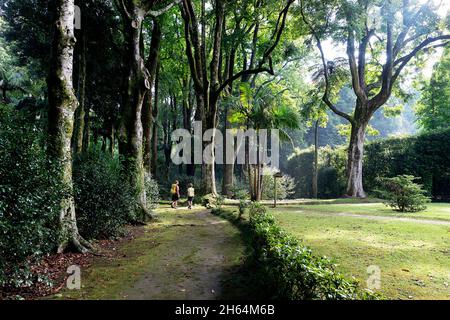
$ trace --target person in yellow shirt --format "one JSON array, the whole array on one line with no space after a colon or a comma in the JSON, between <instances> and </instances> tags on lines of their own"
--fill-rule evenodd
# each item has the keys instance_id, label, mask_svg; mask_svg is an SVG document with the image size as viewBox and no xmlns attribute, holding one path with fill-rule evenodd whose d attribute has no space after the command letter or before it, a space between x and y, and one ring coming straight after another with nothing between
<instances>
[{"instance_id":1,"label":"person in yellow shirt","mask_svg":"<svg viewBox=\"0 0 450 320\"><path fill-rule=\"evenodd\" d=\"M177 179L171 187L172 203L171 207L175 209L177 208L179 197L180 199L179 186L179 182Z\"/></svg>"}]
</instances>

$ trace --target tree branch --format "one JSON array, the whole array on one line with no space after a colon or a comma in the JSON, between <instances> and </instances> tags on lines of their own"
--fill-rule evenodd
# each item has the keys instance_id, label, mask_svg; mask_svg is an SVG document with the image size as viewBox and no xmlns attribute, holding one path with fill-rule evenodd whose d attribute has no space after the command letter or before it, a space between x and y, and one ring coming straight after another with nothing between
<instances>
[{"instance_id":1,"label":"tree branch","mask_svg":"<svg viewBox=\"0 0 450 320\"><path fill-rule=\"evenodd\" d=\"M174 1L165 7L159 10L149 10L145 13L153 17L157 17L165 13L175 6L176 5L180 4L182 0L174 0Z\"/></svg>"},{"instance_id":2,"label":"tree branch","mask_svg":"<svg viewBox=\"0 0 450 320\"><path fill-rule=\"evenodd\" d=\"M301 15L303 20L310 30L316 41L318 49L319 49L324 70L325 82L325 90L324 94L322 98L323 102L336 114L344 118L353 124L354 122L353 117L337 109L334 104L330 101L329 96L331 89L331 85L329 80L328 69L320 38L314 28L311 24L307 19L304 13L303 0L301 0L300 5L300 9Z\"/></svg>"},{"instance_id":3,"label":"tree branch","mask_svg":"<svg viewBox=\"0 0 450 320\"><path fill-rule=\"evenodd\" d=\"M399 75L402 70L412 58L416 56L421 50L424 50L428 48L430 48L426 46L434 42L442 40L450 40L450 35L442 35L436 37L428 38L423 41L418 45L408 54L400 58L394 62L394 67L398 65L399 65L396 70L393 76L393 81L395 81ZM445 45L449 42L446 42L446 43L442 45Z\"/></svg>"}]
</instances>

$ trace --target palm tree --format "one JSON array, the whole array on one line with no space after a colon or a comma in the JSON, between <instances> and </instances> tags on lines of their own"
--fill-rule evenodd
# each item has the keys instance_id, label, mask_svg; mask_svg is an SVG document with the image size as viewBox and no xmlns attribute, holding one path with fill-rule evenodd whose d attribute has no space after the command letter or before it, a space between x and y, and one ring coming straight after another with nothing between
<instances>
[{"instance_id":1,"label":"palm tree","mask_svg":"<svg viewBox=\"0 0 450 320\"><path fill-rule=\"evenodd\" d=\"M286 129L299 129L299 114L295 103L291 98L287 89L278 83L271 81L267 81L256 89L245 83L241 85L241 89L240 102L230 117L230 122L237 124L244 125L249 129L254 129L259 136L260 130L264 129L271 130L275 129L279 130L279 135L280 141L284 142L288 141L293 142ZM255 201L261 200L263 184L262 174L265 164L259 156L262 146L258 140L256 144L257 164L252 166L247 163L247 173L249 184L251 199Z\"/></svg>"}]
</instances>

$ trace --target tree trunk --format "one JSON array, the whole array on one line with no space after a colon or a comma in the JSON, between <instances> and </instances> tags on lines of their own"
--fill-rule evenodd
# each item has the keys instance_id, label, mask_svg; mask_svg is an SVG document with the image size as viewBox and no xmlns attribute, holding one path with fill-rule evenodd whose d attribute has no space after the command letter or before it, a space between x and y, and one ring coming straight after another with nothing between
<instances>
[{"instance_id":1,"label":"tree trunk","mask_svg":"<svg viewBox=\"0 0 450 320\"><path fill-rule=\"evenodd\" d=\"M79 48L80 52L79 56L78 85L78 99L79 105L75 112L75 122L73 138L73 150L74 154L78 154L82 152L83 148L83 140L85 121L85 104L86 82L86 34L84 30L80 30L80 39L81 39Z\"/></svg>"},{"instance_id":2,"label":"tree trunk","mask_svg":"<svg viewBox=\"0 0 450 320\"><path fill-rule=\"evenodd\" d=\"M192 123L191 119L192 119L193 104L191 100L190 87L190 79L186 78L182 80L183 84L183 127L192 134ZM194 154L192 152L191 157L191 164L186 164L186 175L191 177L195 176Z\"/></svg>"},{"instance_id":3,"label":"tree trunk","mask_svg":"<svg viewBox=\"0 0 450 320\"><path fill-rule=\"evenodd\" d=\"M87 110L85 110L84 123L83 133L82 152L85 153L89 149L90 143L90 109L89 106Z\"/></svg>"},{"instance_id":4,"label":"tree trunk","mask_svg":"<svg viewBox=\"0 0 450 320\"><path fill-rule=\"evenodd\" d=\"M115 150L115 128L114 123L111 124L110 141L110 152L111 156L114 156Z\"/></svg>"},{"instance_id":5,"label":"tree trunk","mask_svg":"<svg viewBox=\"0 0 450 320\"><path fill-rule=\"evenodd\" d=\"M159 80L159 71L160 67L158 62L156 71L155 82L155 93L153 107L152 111L153 131L152 135L151 166L151 172L153 177L155 178L157 177L158 153L158 124L157 126L158 112L159 112L158 108Z\"/></svg>"},{"instance_id":6,"label":"tree trunk","mask_svg":"<svg viewBox=\"0 0 450 320\"><path fill-rule=\"evenodd\" d=\"M153 123L152 118L153 91L157 68L158 67L160 46L161 42L161 29L157 20L158 19L153 19L153 23L152 36L149 56L146 65L150 75L149 84L150 82L150 88L147 93L144 105L142 117L144 133L144 165L147 172L151 172L151 146L152 124Z\"/></svg>"},{"instance_id":7,"label":"tree trunk","mask_svg":"<svg viewBox=\"0 0 450 320\"><path fill-rule=\"evenodd\" d=\"M142 22L144 19L144 12L137 7L133 1L127 1L129 10L131 11L132 19L125 19L124 24L125 47L124 64L127 68L125 75L124 88L122 94L122 104L121 121L119 129L119 151L124 157L124 163L125 171L129 176L131 184L136 194L136 201L143 219L152 216L147 208L146 200L145 181L145 172L143 160L143 130L141 117L144 98L146 93L150 86L148 80L147 73L142 56L141 47L141 35Z\"/></svg>"},{"instance_id":8,"label":"tree trunk","mask_svg":"<svg viewBox=\"0 0 450 320\"><path fill-rule=\"evenodd\" d=\"M205 193L210 193L217 196L216 182L215 175L215 154L214 147L210 149L212 151L210 155L211 163L204 163L204 171L203 182L205 189ZM209 129L216 129L216 118L217 114L216 113L217 107L212 107L212 109L216 111L212 111L210 106L210 113L206 115L206 127L203 128L204 132ZM204 142L204 149L210 143L213 147L215 143L215 134L213 134L210 142ZM216 101L211 103L217 103Z\"/></svg>"},{"instance_id":9,"label":"tree trunk","mask_svg":"<svg viewBox=\"0 0 450 320\"><path fill-rule=\"evenodd\" d=\"M316 199L318 198L318 146L318 138L319 120L315 120L314 137L314 166L313 179L312 184L313 198Z\"/></svg>"},{"instance_id":10,"label":"tree trunk","mask_svg":"<svg viewBox=\"0 0 450 320\"><path fill-rule=\"evenodd\" d=\"M77 100L73 91L72 75L73 69L73 52L75 43L74 32L74 0L57 0L51 62L48 80L49 104L49 156L60 164L60 180L70 191L69 195L61 201L60 223L61 235L58 252L62 253L70 246L83 253L87 251L90 246L79 234L76 221L75 204L72 192L73 188L72 173L71 140L73 132L74 113L77 106Z\"/></svg>"},{"instance_id":11,"label":"tree trunk","mask_svg":"<svg viewBox=\"0 0 450 320\"><path fill-rule=\"evenodd\" d=\"M227 158L226 146L229 141L227 141L227 135L225 131L224 134L223 133L224 140L224 158L223 173L222 194L227 197L231 197L232 195L232 189L234 182L234 162L232 163L228 163L226 162ZM224 114L225 120L225 130L226 132L226 130L231 128L230 124L228 120L228 106L225 106Z\"/></svg>"},{"instance_id":12,"label":"tree trunk","mask_svg":"<svg viewBox=\"0 0 450 320\"><path fill-rule=\"evenodd\" d=\"M346 194L347 196L352 197L365 198L366 194L364 191L362 182L363 176L362 168L363 166L363 153L365 137L365 133L368 123L367 121L359 121L352 125L351 132L350 143L348 151L348 159L347 170L348 182Z\"/></svg>"}]
</instances>

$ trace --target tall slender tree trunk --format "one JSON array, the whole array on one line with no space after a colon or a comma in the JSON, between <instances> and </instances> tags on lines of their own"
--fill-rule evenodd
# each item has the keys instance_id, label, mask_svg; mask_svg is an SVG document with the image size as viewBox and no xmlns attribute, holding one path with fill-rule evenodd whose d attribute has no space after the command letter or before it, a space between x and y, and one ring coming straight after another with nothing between
<instances>
[{"instance_id":1,"label":"tall slender tree trunk","mask_svg":"<svg viewBox=\"0 0 450 320\"><path fill-rule=\"evenodd\" d=\"M318 146L318 136L319 124L319 120L315 120L314 135L314 166L313 179L312 184L313 198L317 199L318 197Z\"/></svg>"},{"instance_id":2,"label":"tall slender tree trunk","mask_svg":"<svg viewBox=\"0 0 450 320\"><path fill-rule=\"evenodd\" d=\"M115 127L114 123L111 123L110 141L110 152L111 156L114 156L115 152Z\"/></svg>"},{"instance_id":3,"label":"tall slender tree trunk","mask_svg":"<svg viewBox=\"0 0 450 320\"><path fill-rule=\"evenodd\" d=\"M153 91L159 59L159 55L161 40L161 30L159 23L157 19L153 19L153 23L152 36L150 47L150 51L148 59L146 65L150 75L149 84L150 82L150 88L147 92L146 98L144 104L142 117L144 133L144 165L147 172L151 172L151 137L153 129L152 128L153 121L152 116L153 110Z\"/></svg>"},{"instance_id":4,"label":"tall slender tree trunk","mask_svg":"<svg viewBox=\"0 0 450 320\"><path fill-rule=\"evenodd\" d=\"M75 122L73 138L73 150L74 154L78 154L82 152L83 148L83 138L85 122L85 103L86 81L87 74L86 71L86 41L87 43L86 36L87 38L86 32L82 29L80 32L80 43L79 48L80 52L79 56L78 73L78 99L79 105L75 112Z\"/></svg>"},{"instance_id":5,"label":"tall slender tree trunk","mask_svg":"<svg viewBox=\"0 0 450 320\"><path fill-rule=\"evenodd\" d=\"M60 164L60 178L63 184L68 188L70 192L61 202L60 222L61 232L61 236L58 251L60 253L64 251L70 246L83 253L88 250L89 245L79 234L76 221L75 204L72 192L73 188L72 173L71 140L73 129L74 114L78 103L73 91L72 73L73 71L73 56L74 46L76 41L74 37L74 0L55 0L56 11L52 49L52 54L50 71L48 79L49 105L49 156Z\"/></svg>"},{"instance_id":6,"label":"tall slender tree trunk","mask_svg":"<svg viewBox=\"0 0 450 320\"><path fill-rule=\"evenodd\" d=\"M232 197L232 189L234 182L234 162L232 163L226 163L227 157L226 147L224 147L224 158L223 173L222 194L228 197ZM231 128L230 124L228 120L228 106L225 106L224 114L225 120L224 119L225 125L225 130L229 129ZM228 141L228 138L226 132L225 132L223 136L224 138L224 146L228 145L226 144L231 142L232 141Z\"/></svg>"},{"instance_id":7,"label":"tall slender tree trunk","mask_svg":"<svg viewBox=\"0 0 450 320\"><path fill-rule=\"evenodd\" d=\"M157 168L158 162L158 124L157 126L158 112L159 112L158 107L159 102L158 98L159 90L159 73L160 67L159 62L156 69L155 84L155 93L153 107L152 112L152 116L153 126L152 124L153 131L152 135L151 166L151 172L153 177L156 178L158 172Z\"/></svg>"},{"instance_id":8,"label":"tall slender tree trunk","mask_svg":"<svg viewBox=\"0 0 450 320\"><path fill-rule=\"evenodd\" d=\"M85 110L84 123L83 133L82 152L85 153L89 149L90 143L90 109L89 107Z\"/></svg>"},{"instance_id":9,"label":"tall slender tree trunk","mask_svg":"<svg viewBox=\"0 0 450 320\"><path fill-rule=\"evenodd\" d=\"M347 196L352 197L365 198L366 194L363 187L363 154L364 148L365 134L368 123L368 121L359 121L352 125L351 132L350 143L348 151L348 157L347 170L348 182L346 194Z\"/></svg>"},{"instance_id":10,"label":"tall slender tree trunk","mask_svg":"<svg viewBox=\"0 0 450 320\"><path fill-rule=\"evenodd\" d=\"M128 9L131 13L131 19L125 19L124 24L125 46L124 64L127 69L125 75L125 86L122 93L122 104L121 121L119 129L119 150L124 159L125 172L129 174L131 184L135 191L137 204L141 212L142 219L151 216L146 203L145 176L145 172L143 160L143 130L141 117L143 104L145 95L150 86L147 75L147 71L145 67L141 49L142 24L145 12L136 6L134 1L127 1Z\"/></svg>"}]
</instances>

